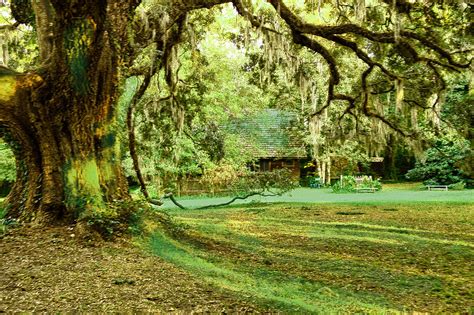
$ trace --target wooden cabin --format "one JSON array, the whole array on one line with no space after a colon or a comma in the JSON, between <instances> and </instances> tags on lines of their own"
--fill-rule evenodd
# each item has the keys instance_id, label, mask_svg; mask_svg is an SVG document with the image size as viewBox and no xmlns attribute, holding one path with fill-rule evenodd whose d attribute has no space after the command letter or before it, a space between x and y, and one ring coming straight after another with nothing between
<instances>
[{"instance_id":1,"label":"wooden cabin","mask_svg":"<svg viewBox=\"0 0 474 315\"><path fill-rule=\"evenodd\" d=\"M252 170L259 171L271 171L277 169L285 168L291 170L295 179L300 179L302 165L307 159L307 154L305 145L303 141L296 131L298 122L296 113L274 109L266 109L252 116L238 119L231 122L227 128L231 134L238 135L244 148L252 157L253 162L249 162L249 166Z\"/></svg>"}]
</instances>

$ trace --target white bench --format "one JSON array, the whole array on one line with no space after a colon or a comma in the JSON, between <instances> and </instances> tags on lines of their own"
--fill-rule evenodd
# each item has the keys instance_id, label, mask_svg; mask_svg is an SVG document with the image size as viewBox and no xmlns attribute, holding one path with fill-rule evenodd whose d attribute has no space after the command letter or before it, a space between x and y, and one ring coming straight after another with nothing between
<instances>
[{"instance_id":1,"label":"white bench","mask_svg":"<svg viewBox=\"0 0 474 315\"><path fill-rule=\"evenodd\" d=\"M377 189L373 187L367 187L363 188L355 188L355 190L358 194L359 192L362 193L375 193L375 192Z\"/></svg>"},{"instance_id":2,"label":"white bench","mask_svg":"<svg viewBox=\"0 0 474 315\"><path fill-rule=\"evenodd\" d=\"M448 185L426 185L426 186L429 191L434 190L441 190L448 191Z\"/></svg>"}]
</instances>

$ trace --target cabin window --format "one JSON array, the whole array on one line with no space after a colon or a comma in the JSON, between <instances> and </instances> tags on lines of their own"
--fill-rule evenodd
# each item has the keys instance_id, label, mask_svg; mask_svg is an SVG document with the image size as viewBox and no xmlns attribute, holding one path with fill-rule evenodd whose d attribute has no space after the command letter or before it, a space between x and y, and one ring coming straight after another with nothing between
<instances>
[{"instance_id":1,"label":"cabin window","mask_svg":"<svg viewBox=\"0 0 474 315\"><path fill-rule=\"evenodd\" d=\"M295 165L295 160L286 160L284 161L283 162L283 166L287 168L293 168Z\"/></svg>"},{"instance_id":2,"label":"cabin window","mask_svg":"<svg viewBox=\"0 0 474 315\"><path fill-rule=\"evenodd\" d=\"M270 171L271 164L270 161L266 160L262 160L260 163L260 171Z\"/></svg>"}]
</instances>

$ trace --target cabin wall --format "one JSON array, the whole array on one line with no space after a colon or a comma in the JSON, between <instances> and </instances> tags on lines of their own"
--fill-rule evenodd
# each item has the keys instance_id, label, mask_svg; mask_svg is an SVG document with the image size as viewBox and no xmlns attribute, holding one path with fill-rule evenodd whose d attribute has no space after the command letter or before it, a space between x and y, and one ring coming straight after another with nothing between
<instances>
[{"instance_id":1,"label":"cabin wall","mask_svg":"<svg viewBox=\"0 0 474 315\"><path fill-rule=\"evenodd\" d=\"M290 170L293 178L299 180L301 173L300 164L299 159L260 159L258 164L259 166L259 171L271 171L279 169L286 169Z\"/></svg>"}]
</instances>

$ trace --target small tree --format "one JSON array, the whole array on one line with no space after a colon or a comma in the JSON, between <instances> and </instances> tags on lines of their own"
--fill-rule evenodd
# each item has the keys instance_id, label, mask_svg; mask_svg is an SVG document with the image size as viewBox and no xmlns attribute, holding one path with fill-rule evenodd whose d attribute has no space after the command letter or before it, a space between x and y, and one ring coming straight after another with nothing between
<instances>
[{"instance_id":1,"label":"small tree","mask_svg":"<svg viewBox=\"0 0 474 315\"><path fill-rule=\"evenodd\" d=\"M425 160L416 163L415 167L407 172L406 178L410 180L423 180L425 184L440 184L447 185L457 183L461 181L466 177L460 167L461 162L472 153L469 147L469 141L462 139L458 139L453 136L447 136L449 137L442 138L435 142L434 146L425 151Z\"/></svg>"}]
</instances>

